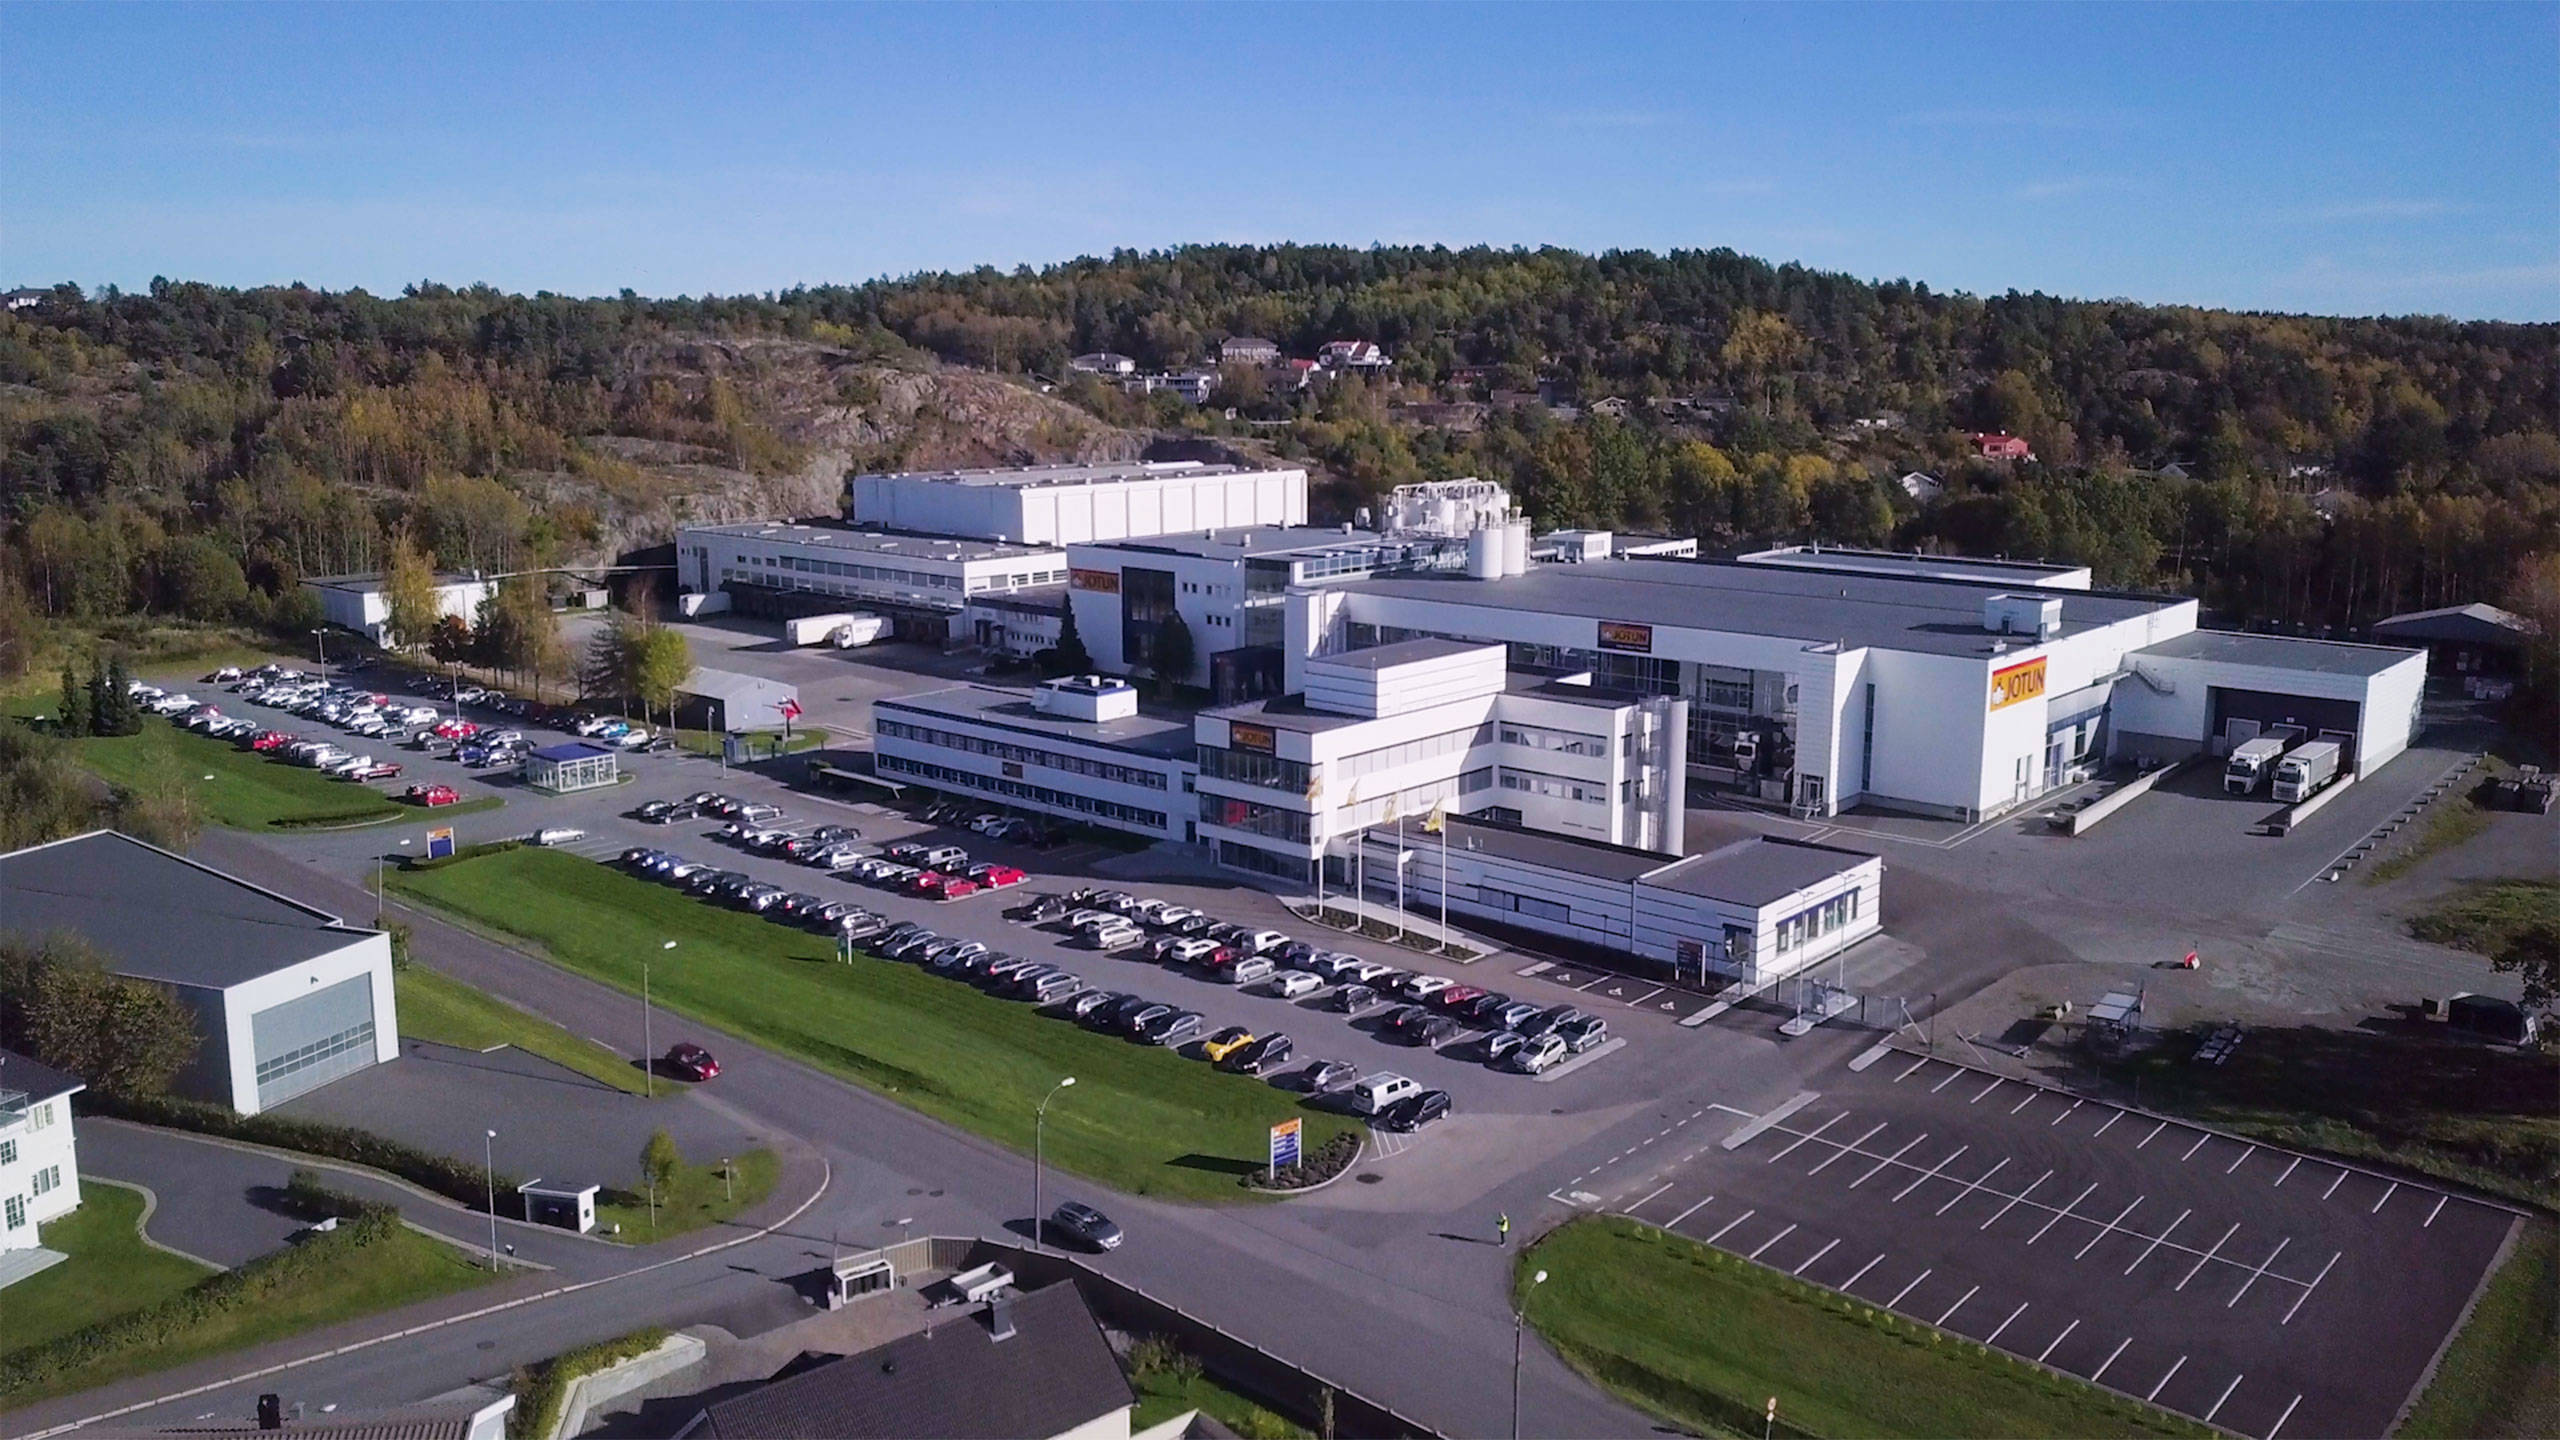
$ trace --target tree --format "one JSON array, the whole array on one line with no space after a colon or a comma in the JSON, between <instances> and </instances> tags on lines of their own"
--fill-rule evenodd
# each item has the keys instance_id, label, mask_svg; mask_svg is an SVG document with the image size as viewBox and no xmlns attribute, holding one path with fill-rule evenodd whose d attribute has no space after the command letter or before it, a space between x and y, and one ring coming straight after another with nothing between
<instances>
[{"instance_id":1,"label":"tree","mask_svg":"<svg viewBox=\"0 0 2560 1440\"><path fill-rule=\"evenodd\" d=\"M201 833L204 821L202 805L195 790L180 776L158 776L137 787L118 791L114 804L115 828L168 850L183 851L191 848Z\"/></svg>"},{"instance_id":2,"label":"tree","mask_svg":"<svg viewBox=\"0 0 2560 1440\"><path fill-rule=\"evenodd\" d=\"M1089 674L1095 670L1094 660L1079 633L1075 608L1071 594L1064 603L1059 640L1052 652L1055 657L1055 673L1068 675Z\"/></svg>"},{"instance_id":3,"label":"tree","mask_svg":"<svg viewBox=\"0 0 2560 1440\"><path fill-rule=\"evenodd\" d=\"M97 807L96 780L72 761L66 747L13 720L0 718L0 851L11 851L59 839L95 827Z\"/></svg>"},{"instance_id":4,"label":"tree","mask_svg":"<svg viewBox=\"0 0 2560 1440\"><path fill-rule=\"evenodd\" d=\"M84 737L91 732L91 695L89 689L77 677L72 666L66 661L60 673L60 699L56 730L65 737L74 738Z\"/></svg>"},{"instance_id":5,"label":"tree","mask_svg":"<svg viewBox=\"0 0 2560 1440\"><path fill-rule=\"evenodd\" d=\"M672 714L675 692L690 676L694 668L687 639L681 632L660 626L641 630L631 660L630 691L642 706L644 719L657 710Z\"/></svg>"},{"instance_id":6,"label":"tree","mask_svg":"<svg viewBox=\"0 0 2560 1440\"><path fill-rule=\"evenodd\" d=\"M439 663L452 665L467 663L473 659L477 646L473 628L458 615L444 614L439 617L427 636L426 645L429 656Z\"/></svg>"},{"instance_id":7,"label":"tree","mask_svg":"<svg viewBox=\"0 0 2560 1440\"><path fill-rule=\"evenodd\" d=\"M195 620L216 621L234 618L247 603L249 591L245 576L237 560L213 539L202 535L172 538L160 551L157 566L161 604L180 615Z\"/></svg>"},{"instance_id":8,"label":"tree","mask_svg":"<svg viewBox=\"0 0 2560 1440\"><path fill-rule=\"evenodd\" d=\"M653 1232L655 1228L655 1210L658 1194L672 1186L682 1167L683 1159L681 1152L666 1129L660 1128L653 1132L645 1144L640 1159L642 1175L649 1192Z\"/></svg>"},{"instance_id":9,"label":"tree","mask_svg":"<svg viewBox=\"0 0 2560 1440\"><path fill-rule=\"evenodd\" d=\"M59 935L39 941L0 940L0 1044L25 1052L44 1063L77 1075L103 1095L136 1096L158 1094L194 1058L199 1042L191 1014L164 986L111 974L101 953L81 939Z\"/></svg>"},{"instance_id":10,"label":"tree","mask_svg":"<svg viewBox=\"0 0 2560 1440\"><path fill-rule=\"evenodd\" d=\"M2520 972L2522 979L2521 1003L2529 1010L2544 1007L2560 994L2560 922L2539 919L2517 929L2492 957L2494 968L2501 972Z\"/></svg>"},{"instance_id":11,"label":"tree","mask_svg":"<svg viewBox=\"0 0 2560 1440\"><path fill-rule=\"evenodd\" d=\"M413 648L429 642L442 616L434 572L435 556L422 550L406 530L395 537L390 560L382 578L383 592L387 610L386 633L395 646Z\"/></svg>"},{"instance_id":12,"label":"tree","mask_svg":"<svg viewBox=\"0 0 2560 1440\"><path fill-rule=\"evenodd\" d=\"M130 679L120 655L108 659L102 670L94 671L92 681L91 734L103 736L125 736L139 733L141 726L141 709L131 692Z\"/></svg>"},{"instance_id":13,"label":"tree","mask_svg":"<svg viewBox=\"0 0 2560 1440\"><path fill-rule=\"evenodd\" d=\"M1171 613L1159 625L1150 645L1149 662L1156 680L1169 685L1188 685L1191 679L1196 659L1196 643L1190 627L1179 613Z\"/></svg>"}]
</instances>

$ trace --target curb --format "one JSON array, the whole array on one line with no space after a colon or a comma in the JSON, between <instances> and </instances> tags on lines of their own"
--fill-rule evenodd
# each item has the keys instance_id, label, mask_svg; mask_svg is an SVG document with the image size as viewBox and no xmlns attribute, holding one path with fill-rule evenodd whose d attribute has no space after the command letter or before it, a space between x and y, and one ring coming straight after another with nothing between
<instances>
[{"instance_id":1,"label":"curb","mask_svg":"<svg viewBox=\"0 0 2560 1440\"><path fill-rule=\"evenodd\" d=\"M138 1192L143 1198L143 1209L135 1224L137 1238L148 1248L207 1267L220 1274L230 1268L156 1240L148 1232L148 1225L159 1205L157 1193L142 1183L114 1179L103 1175L81 1176L84 1184L93 1183L107 1185Z\"/></svg>"},{"instance_id":2,"label":"curb","mask_svg":"<svg viewBox=\"0 0 2560 1440\"><path fill-rule=\"evenodd\" d=\"M1351 1174L1368 1150L1366 1137L1355 1133L1355 1151L1338 1172L1324 1179L1307 1185L1285 1189L1244 1187L1248 1195L1286 1199L1316 1193L1337 1183Z\"/></svg>"}]
</instances>

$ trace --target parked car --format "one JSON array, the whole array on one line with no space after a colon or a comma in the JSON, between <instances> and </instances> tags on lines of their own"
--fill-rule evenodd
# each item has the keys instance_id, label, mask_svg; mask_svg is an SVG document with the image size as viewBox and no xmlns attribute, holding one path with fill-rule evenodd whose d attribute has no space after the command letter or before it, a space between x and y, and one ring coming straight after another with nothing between
<instances>
[{"instance_id":1,"label":"parked car","mask_svg":"<svg viewBox=\"0 0 2560 1440\"><path fill-rule=\"evenodd\" d=\"M1525 1038L1515 1031L1502 1030L1489 1033L1483 1038L1481 1058L1488 1064L1500 1064L1525 1043Z\"/></svg>"},{"instance_id":2,"label":"parked car","mask_svg":"<svg viewBox=\"0 0 2560 1440\"><path fill-rule=\"evenodd\" d=\"M1333 1009L1344 1014L1355 1014L1377 1001L1377 992L1365 985L1354 983L1342 985L1329 996L1326 1003Z\"/></svg>"},{"instance_id":3,"label":"parked car","mask_svg":"<svg viewBox=\"0 0 2560 1440\"><path fill-rule=\"evenodd\" d=\"M1064 917L1071 907L1063 896L1046 894L1034 898L1020 913L1018 918L1035 925L1051 923Z\"/></svg>"},{"instance_id":4,"label":"parked car","mask_svg":"<svg viewBox=\"0 0 2560 1440\"><path fill-rule=\"evenodd\" d=\"M1098 1210L1074 1201L1060 1204L1048 1219L1052 1232L1064 1234L1078 1244L1096 1251L1105 1251L1118 1248L1123 1240L1122 1228Z\"/></svg>"},{"instance_id":5,"label":"parked car","mask_svg":"<svg viewBox=\"0 0 2560 1440\"><path fill-rule=\"evenodd\" d=\"M1219 1061L1253 1043L1256 1037L1251 1031L1241 1026L1228 1026L1217 1031L1202 1042L1203 1055L1213 1062Z\"/></svg>"},{"instance_id":6,"label":"parked car","mask_svg":"<svg viewBox=\"0 0 2560 1440\"><path fill-rule=\"evenodd\" d=\"M1528 1038L1535 1039L1574 1021L1584 1018L1583 1012L1570 1005L1559 1005L1549 1009L1540 1011L1515 1027Z\"/></svg>"},{"instance_id":7,"label":"parked car","mask_svg":"<svg viewBox=\"0 0 2560 1440\"><path fill-rule=\"evenodd\" d=\"M1294 1049L1293 1042L1284 1034L1273 1034L1260 1037L1245 1047L1232 1053L1220 1062L1223 1067L1237 1073L1259 1076L1267 1074L1289 1061Z\"/></svg>"},{"instance_id":8,"label":"parked car","mask_svg":"<svg viewBox=\"0 0 2560 1440\"><path fill-rule=\"evenodd\" d=\"M1418 1082L1395 1072L1379 1072L1363 1078L1352 1085L1348 1097L1351 1108L1358 1113L1377 1116L1409 1097L1421 1093L1422 1089Z\"/></svg>"},{"instance_id":9,"label":"parked car","mask_svg":"<svg viewBox=\"0 0 2560 1440\"><path fill-rule=\"evenodd\" d=\"M1151 1001L1139 1001L1133 1006L1122 1006L1123 1011L1114 1022L1116 1026L1132 1036L1144 1036L1160 1021L1178 1013L1175 1007Z\"/></svg>"},{"instance_id":10,"label":"parked car","mask_svg":"<svg viewBox=\"0 0 2560 1440\"><path fill-rule=\"evenodd\" d=\"M1255 955L1238 959L1230 966L1220 966L1224 978L1230 983L1241 986L1253 984L1270 978L1277 973L1278 966L1267 957Z\"/></svg>"},{"instance_id":11,"label":"parked car","mask_svg":"<svg viewBox=\"0 0 2560 1440\"><path fill-rule=\"evenodd\" d=\"M1015 867L992 864L979 864L969 868L966 873L968 878L983 889L1001 889L1023 884L1028 878L1027 873Z\"/></svg>"},{"instance_id":12,"label":"parked car","mask_svg":"<svg viewBox=\"0 0 2560 1440\"><path fill-rule=\"evenodd\" d=\"M1068 1017L1082 1021L1099 1010L1114 1003L1125 997L1116 992L1089 989L1077 993L1066 1001L1063 1010Z\"/></svg>"},{"instance_id":13,"label":"parked car","mask_svg":"<svg viewBox=\"0 0 2560 1440\"><path fill-rule=\"evenodd\" d=\"M532 843L538 846L551 847L570 844L585 838L586 831L571 827L549 827L537 831L532 838Z\"/></svg>"},{"instance_id":14,"label":"parked car","mask_svg":"<svg viewBox=\"0 0 2560 1440\"><path fill-rule=\"evenodd\" d=\"M371 781L397 778L402 773L402 767L397 763L377 762L350 773L347 778L359 781Z\"/></svg>"},{"instance_id":15,"label":"parked car","mask_svg":"<svg viewBox=\"0 0 2560 1440\"><path fill-rule=\"evenodd\" d=\"M672 1046L666 1057L666 1066L674 1073L683 1078L698 1082L716 1078L720 1072L719 1063L711 1053L697 1044L686 1042Z\"/></svg>"},{"instance_id":16,"label":"parked car","mask_svg":"<svg viewBox=\"0 0 2560 1440\"><path fill-rule=\"evenodd\" d=\"M1293 969L1280 972L1270 977L1267 989L1270 994L1285 999L1295 999L1311 993L1323 986L1323 978L1308 970Z\"/></svg>"},{"instance_id":17,"label":"parked car","mask_svg":"<svg viewBox=\"0 0 2560 1440\"><path fill-rule=\"evenodd\" d=\"M1608 1041L1606 1021L1597 1016L1587 1016L1558 1027L1553 1034L1563 1039L1569 1050L1576 1054L1585 1053Z\"/></svg>"},{"instance_id":18,"label":"parked car","mask_svg":"<svg viewBox=\"0 0 2560 1440\"><path fill-rule=\"evenodd\" d=\"M458 803L462 797L453 786L435 784L431 785L412 785L405 793L406 798L412 802L427 807L438 807Z\"/></svg>"},{"instance_id":19,"label":"parked car","mask_svg":"<svg viewBox=\"0 0 2560 1440\"><path fill-rule=\"evenodd\" d=\"M1301 1072L1298 1081L1299 1088L1310 1094L1323 1094L1348 1084L1357 1076L1357 1069L1349 1063L1335 1060L1317 1060Z\"/></svg>"},{"instance_id":20,"label":"parked car","mask_svg":"<svg viewBox=\"0 0 2560 1440\"><path fill-rule=\"evenodd\" d=\"M1197 1012L1179 1011L1155 1021L1144 1029L1145 1038L1151 1043L1168 1048L1177 1048L1195 1038L1203 1027L1203 1019Z\"/></svg>"},{"instance_id":21,"label":"parked car","mask_svg":"<svg viewBox=\"0 0 2560 1440\"><path fill-rule=\"evenodd\" d=\"M1452 1105L1448 1091L1435 1089L1422 1092L1395 1104L1381 1116L1381 1122L1386 1128L1404 1132L1414 1131L1444 1118L1451 1113Z\"/></svg>"},{"instance_id":22,"label":"parked car","mask_svg":"<svg viewBox=\"0 0 2560 1440\"><path fill-rule=\"evenodd\" d=\"M1454 984L1440 991L1432 1000L1446 1013L1463 1014L1476 1001L1484 997L1487 992L1478 987L1462 984Z\"/></svg>"}]
</instances>

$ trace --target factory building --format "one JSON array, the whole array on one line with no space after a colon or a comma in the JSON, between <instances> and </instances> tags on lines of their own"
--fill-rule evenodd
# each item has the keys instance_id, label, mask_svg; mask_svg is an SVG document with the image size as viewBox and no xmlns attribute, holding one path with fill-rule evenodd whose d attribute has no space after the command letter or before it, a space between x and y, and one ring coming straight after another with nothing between
<instances>
[{"instance_id":1,"label":"factory building","mask_svg":"<svg viewBox=\"0 0 2560 1440\"><path fill-rule=\"evenodd\" d=\"M901 638L942 643L972 597L1015 592L1064 581L1066 561L1060 550L985 540L887 533L827 523L773 523L685 526L676 539L678 582L688 592L726 595L737 613L784 618L842 610L850 601L891 617Z\"/></svg>"},{"instance_id":2,"label":"factory building","mask_svg":"<svg viewBox=\"0 0 2560 1440\"><path fill-rule=\"evenodd\" d=\"M855 475L847 479L844 496L846 520L861 527L1047 547L1217 529L1305 525L1307 518L1308 477L1303 469L1253 467L1192 461L1127 462Z\"/></svg>"},{"instance_id":3,"label":"factory building","mask_svg":"<svg viewBox=\"0 0 2560 1440\"><path fill-rule=\"evenodd\" d=\"M879 700L873 705L875 767L880 776L945 792L977 796L1014 809L1098 825L1155 840L1194 840L1193 723L1190 716L1141 711L1134 686L1108 677L1080 676L1052 681L1028 691L972 683Z\"/></svg>"}]
</instances>

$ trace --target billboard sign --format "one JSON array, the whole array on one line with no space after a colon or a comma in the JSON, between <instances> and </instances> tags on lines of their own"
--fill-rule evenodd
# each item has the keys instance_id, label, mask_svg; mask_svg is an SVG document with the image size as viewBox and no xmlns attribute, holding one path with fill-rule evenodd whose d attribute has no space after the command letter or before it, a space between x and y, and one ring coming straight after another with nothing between
<instances>
[{"instance_id":1,"label":"billboard sign","mask_svg":"<svg viewBox=\"0 0 2560 1440\"><path fill-rule=\"evenodd\" d=\"M1295 1168L1300 1164L1303 1119L1292 1118L1270 1126L1269 1136L1269 1168L1274 1171L1284 1167Z\"/></svg>"},{"instance_id":2,"label":"billboard sign","mask_svg":"<svg viewBox=\"0 0 2560 1440\"><path fill-rule=\"evenodd\" d=\"M449 826L427 831L427 859L450 858L455 852L455 830Z\"/></svg>"},{"instance_id":3,"label":"billboard sign","mask_svg":"<svg viewBox=\"0 0 2560 1440\"><path fill-rule=\"evenodd\" d=\"M1099 594L1119 594L1121 590L1121 576L1115 571L1078 568L1070 571L1070 588Z\"/></svg>"},{"instance_id":4,"label":"billboard sign","mask_svg":"<svg viewBox=\"0 0 2560 1440\"><path fill-rule=\"evenodd\" d=\"M1989 710L1996 711L2012 704L2042 696L2046 691L2047 661L2043 656L1994 671L1991 677Z\"/></svg>"},{"instance_id":5,"label":"billboard sign","mask_svg":"<svg viewBox=\"0 0 2560 1440\"><path fill-rule=\"evenodd\" d=\"M1229 742L1231 748L1267 754L1273 753L1275 748L1275 734L1269 727L1231 722L1229 726Z\"/></svg>"},{"instance_id":6,"label":"billboard sign","mask_svg":"<svg viewBox=\"0 0 2560 1440\"><path fill-rule=\"evenodd\" d=\"M1597 624L1597 644L1599 649L1626 653L1651 654L1653 646L1653 626L1646 624L1602 621Z\"/></svg>"}]
</instances>

